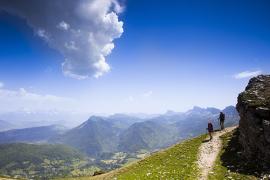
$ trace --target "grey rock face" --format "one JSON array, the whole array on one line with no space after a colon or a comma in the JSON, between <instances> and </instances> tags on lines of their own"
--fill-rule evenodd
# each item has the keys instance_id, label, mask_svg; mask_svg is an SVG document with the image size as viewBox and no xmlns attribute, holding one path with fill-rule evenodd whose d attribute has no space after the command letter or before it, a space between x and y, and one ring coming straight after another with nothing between
<instances>
[{"instance_id":1,"label":"grey rock face","mask_svg":"<svg viewBox=\"0 0 270 180\"><path fill-rule=\"evenodd\" d=\"M237 109L239 113L240 117L239 127L240 133L239 141L242 145L244 149L244 154L248 159L256 161L261 163L261 165L270 167L270 75L260 75L250 80L249 83L244 92L241 93L238 97Z\"/></svg>"}]
</instances>

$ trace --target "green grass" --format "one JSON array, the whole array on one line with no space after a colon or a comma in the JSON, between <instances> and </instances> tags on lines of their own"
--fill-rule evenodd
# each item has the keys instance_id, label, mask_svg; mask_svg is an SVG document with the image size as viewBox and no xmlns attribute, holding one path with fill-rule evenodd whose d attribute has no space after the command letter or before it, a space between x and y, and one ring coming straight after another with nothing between
<instances>
[{"instance_id":1,"label":"green grass","mask_svg":"<svg viewBox=\"0 0 270 180\"><path fill-rule=\"evenodd\" d=\"M225 179L246 180L250 180L257 179L259 178L261 173L257 167L256 168L256 163L249 163L243 158L241 145L239 144L238 139L239 134L238 130L236 130L231 132L227 133L222 136L221 137L223 146L215 162L214 168L213 169L211 173L210 171L209 176L208 175L209 180L221 180Z\"/></svg>"},{"instance_id":2,"label":"green grass","mask_svg":"<svg viewBox=\"0 0 270 180\"><path fill-rule=\"evenodd\" d=\"M199 173L199 170L197 166L197 159L199 147L206 136L202 134L202 136L189 140L184 141L181 143L171 147L163 151L158 152L142 160L132 164L115 173L112 177L115 177L120 180L139 179L196 179Z\"/></svg>"},{"instance_id":3,"label":"green grass","mask_svg":"<svg viewBox=\"0 0 270 180\"><path fill-rule=\"evenodd\" d=\"M50 179L57 176L65 176L71 174L73 171L73 169L77 169L85 163L85 158L83 154L74 149L64 145L38 144L33 144L16 143L12 144L0 144L0 175L6 175L12 177L22 178L29 179ZM77 171L73 173L78 173Z\"/></svg>"}]
</instances>

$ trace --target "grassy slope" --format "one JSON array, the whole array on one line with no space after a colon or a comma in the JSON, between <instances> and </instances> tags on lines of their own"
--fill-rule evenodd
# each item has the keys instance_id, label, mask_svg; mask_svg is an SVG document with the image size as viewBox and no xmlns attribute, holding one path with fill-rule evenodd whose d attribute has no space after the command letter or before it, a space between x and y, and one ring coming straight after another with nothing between
<instances>
[{"instance_id":1,"label":"grassy slope","mask_svg":"<svg viewBox=\"0 0 270 180\"><path fill-rule=\"evenodd\" d=\"M205 135L188 140L162 151L156 153L140 161L131 164L127 166L99 176L93 177L71 178L69 179L83 180L94 179L92 180L109 179L125 180L142 179L197 179L199 171L196 163L197 159L198 149L205 137ZM241 146L238 142L238 132L237 130L227 133L221 137L223 146L216 161L213 169L208 176L209 180L221 180L225 179L246 180L252 180L259 179L261 176L258 168L255 167L256 164L248 163L241 157Z\"/></svg>"},{"instance_id":2,"label":"grassy slope","mask_svg":"<svg viewBox=\"0 0 270 180\"><path fill-rule=\"evenodd\" d=\"M189 140L184 141L180 143L162 151L156 153L140 161L131 164L127 166L100 176L92 177L91 179L115 179L113 178L126 180L133 179L161 179L165 178L172 179L196 179L198 175L199 171L197 164L197 159L198 151L199 147L206 136L203 135L196 138ZM89 177L84 177L80 178L76 178L78 180L83 180L90 179ZM69 178L74 180L75 178Z\"/></svg>"},{"instance_id":3,"label":"grassy slope","mask_svg":"<svg viewBox=\"0 0 270 180\"><path fill-rule=\"evenodd\" d=\"M239 133L236 129L235 131L224 134L226 135L221 136L223 147L220 152L219 155L216 160L213 170L209 174L209 180L234 179L247 180L251 180L259 178L258 177L258 173L256 176L256 167L248 165L246 161L241 157L241 150L242 152L241 146L238 142L238 133Z\"/></svg>"}]
</instances>

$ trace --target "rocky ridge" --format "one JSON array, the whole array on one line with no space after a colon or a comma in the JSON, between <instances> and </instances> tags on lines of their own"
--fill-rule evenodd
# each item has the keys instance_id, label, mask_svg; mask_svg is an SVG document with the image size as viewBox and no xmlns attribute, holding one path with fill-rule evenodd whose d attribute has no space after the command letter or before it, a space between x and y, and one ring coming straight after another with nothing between
<instances>
[{"instance_id":1,"label":"rocky ridge","mask_svg":"<svg viewBox=\"0 0 270 180\"><path fill-rule=\"evenodd\" d=\"M265 168L270 167L270 105L270 75L261 75L250 79L249 83L244 92L241 93L238 97L237 109L239 113L240 117L239 128L240 132L239 141L244 148L243 155L248 159L253 161L256 160L258 164Z\"/></svg>"}]
</instances>

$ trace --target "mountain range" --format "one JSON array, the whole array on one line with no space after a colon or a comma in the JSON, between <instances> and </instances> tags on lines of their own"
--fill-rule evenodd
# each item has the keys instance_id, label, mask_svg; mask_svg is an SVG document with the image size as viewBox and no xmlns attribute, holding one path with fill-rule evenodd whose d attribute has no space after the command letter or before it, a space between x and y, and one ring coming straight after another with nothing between
<instances>
[{"instance_id":1,"label":"mountain range","mask_svg":"<svg viewBox=\"0 0 270 180\"><path fill-rule=\"evenodd\" d=\"M91 157L98 159L107 154L112 154L117 152L136 153L142 150L150 151L155 151L159 149L167 147L175 143L188 138L193 137L206 132L206 127L209 120L213 122L215 128L219 128L217 119L221 110L214 108L205 108L196 107L186 112L182 113L170 111L164 114L160 115L145 117L145 118L123 114L116 114L108 117L96 116L91 116L89 119L78 126L68 130L61 128L58 126L45 126L5 131L0 133L0 144L18 142L37 143L65 144L77 149ZM226 116L225 126L229 126L238 124L239 117L235 107L229 106L222 110Z\"/></svg>"}]
</instances>

